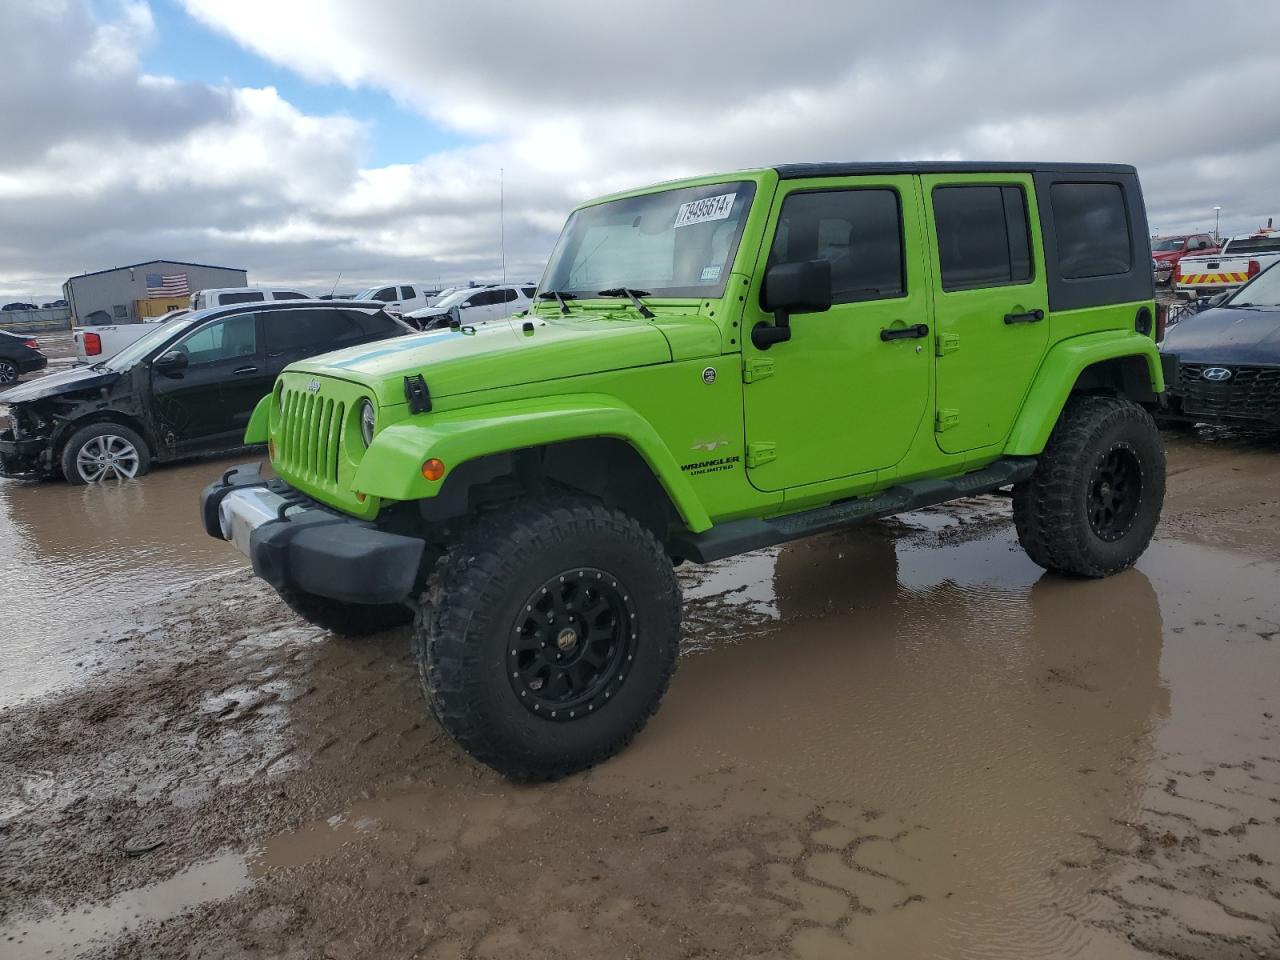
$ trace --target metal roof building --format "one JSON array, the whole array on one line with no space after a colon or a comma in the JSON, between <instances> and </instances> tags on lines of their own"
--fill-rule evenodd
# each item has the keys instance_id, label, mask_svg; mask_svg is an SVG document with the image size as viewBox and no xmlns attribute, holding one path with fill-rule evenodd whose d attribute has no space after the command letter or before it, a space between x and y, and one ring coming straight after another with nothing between
<instances>
[{"instance_id":1,"label":"metal roof building","mask_svg":"<svg viewBox=\"0 0 1280 960\"><path fill-rule=\"evenodd\" d=\"M190 296L201 289L211 288L242 287L247 285L247 270L181 261L154 260L73 276L63 284L63 295L69 306L76 325L140 322L146 317L157 316L171 309L189 306Z\"/></svg>"}]
</instances>

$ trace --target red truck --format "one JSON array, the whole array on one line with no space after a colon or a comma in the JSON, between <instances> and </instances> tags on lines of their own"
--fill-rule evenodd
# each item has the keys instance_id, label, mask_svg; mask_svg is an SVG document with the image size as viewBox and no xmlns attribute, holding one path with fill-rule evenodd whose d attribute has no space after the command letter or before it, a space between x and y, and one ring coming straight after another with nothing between
<instances>
[{"instance_id":1,"label":"red truck","mask_svg":"<svg viewBox=\"0 0 1280 960\"><path fill-rule=\"evenodd\" d=\"M1200 234L1153 237L1151 243L1153 267L1156 283L1169 283L1175 273L1178 262L1185 256L1208 256L1219 252L1221 248L1219 244L1209 233Z\"/></svg>"}]
</instances>

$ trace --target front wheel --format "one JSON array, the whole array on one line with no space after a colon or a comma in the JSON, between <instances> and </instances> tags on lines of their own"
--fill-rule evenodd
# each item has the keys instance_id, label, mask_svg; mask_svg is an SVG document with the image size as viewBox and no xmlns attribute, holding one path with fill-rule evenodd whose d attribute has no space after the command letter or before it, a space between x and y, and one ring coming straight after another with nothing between
<instances>
[{"instance_id":1,"label":"front wheel","mask_svg":"<svg viewBox=\"0 0 1280 960\"><path fill-rule=\"evenodd\" d=\"M1079 396L1068 401L1031 479L1014 486L1014 518L1020 542L1032 560L1048 570L1084 577L1103 577L1132 566L1148 547L1160 517L1165 489L1165 452L1155 423L1145 409L1121 397Z\"/></svg>"},{"instance_id":2,"label":"front wheel","mask_svg":"<svg viewBox=\"0 0 1280 960\"><path fill-rule=\"evenodd\" d=\"M554 780L595 765L623 749L656 710L674 672L680 637L681 594L669 557L653 534L627 515L590 500L531 500L480 518L437 565L414 625L414 646L423 685L434 714L451 736L476 758L514 781Z\"/></svg>"},{"instance_id":3,"label":"front wheel","mask_svg":"<svg viewBox=\"0 0 1280 960\"><path fill-rule=\"evenodd\" d=\"M93 484L110 480L128 480L142 476L149 471L151 457L147 444L137 432L122 424L111 422L100 422L83 427L72 435L64 447L61 458L62 471L67 481L75 485Z\"/></svg>"}]
</instances>

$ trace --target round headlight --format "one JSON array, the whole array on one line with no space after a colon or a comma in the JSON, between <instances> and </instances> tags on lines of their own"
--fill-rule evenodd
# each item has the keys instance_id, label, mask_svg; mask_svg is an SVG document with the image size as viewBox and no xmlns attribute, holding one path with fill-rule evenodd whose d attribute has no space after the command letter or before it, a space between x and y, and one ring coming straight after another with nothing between
<instances>
[{"instance_id":1,"label":"round headlight","mask_svg":"<svg viewBox=\"0 0 1280 960\"><path fill-rule=\"evenodd\" d=\"M361 433L365 446L369 446L372 442L376 424L376 412L372 403L367 399L362 402L360 410L360 425Z\"/></svg>"}]
</instances>

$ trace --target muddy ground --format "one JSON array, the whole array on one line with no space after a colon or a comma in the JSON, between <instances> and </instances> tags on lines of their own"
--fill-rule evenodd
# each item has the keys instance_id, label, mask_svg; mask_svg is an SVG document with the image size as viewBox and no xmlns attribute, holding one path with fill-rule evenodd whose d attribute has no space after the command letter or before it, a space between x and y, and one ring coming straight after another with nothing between
<instances>
[{"instance_id":1,"label":"muddy ground","mask_svg":"<svg viewBox=\"0 0 1280 960\"><path fill-rule=\"evenodd\" d=\"M1047 577L1018 550L1005 498L981 498L683 573L687 650L663 709L624 755L587 774L550 786L514 787L466 758L428 717L402 631L358 642L335 639L296 620L223 545L198 539L191 499L219 462L163 470L131 487L88 491L50 485L0 488L0 525L7 533L5 679L0 696L0 958L79 956L154 958L547 957L1256 958L1280 954L1280 439L1203 431L1170 438L1170 496L1157 540L1137 569L1100 583Z\"/></svg>"}]
</instances>

